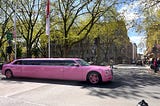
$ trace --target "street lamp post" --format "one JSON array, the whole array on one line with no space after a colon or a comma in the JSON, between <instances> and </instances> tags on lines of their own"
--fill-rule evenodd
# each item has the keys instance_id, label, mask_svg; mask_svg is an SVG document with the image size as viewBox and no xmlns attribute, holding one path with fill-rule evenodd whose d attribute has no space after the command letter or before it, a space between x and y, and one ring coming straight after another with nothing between
<instances>
[{"instance_id":1,"label":"street lamp post","mask_svg":"<svg viewBox=\"0 0 160 106\"><path fill-rule=\"evenodd\" d=\"M17 46L16 45L17 41L17 37L16 30L17 30L16 25L16 20L17 8L17 0L15 0L15 4L14 17L14 33L15 45L15 60L17 57Z\"/></svg>"}]
</instances>

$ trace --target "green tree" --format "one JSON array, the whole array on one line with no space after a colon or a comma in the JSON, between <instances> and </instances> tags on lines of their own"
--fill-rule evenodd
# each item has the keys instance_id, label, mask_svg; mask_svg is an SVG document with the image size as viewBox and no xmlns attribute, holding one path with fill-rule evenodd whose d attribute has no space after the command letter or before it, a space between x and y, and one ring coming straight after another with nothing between
<instances>
[{"instance_id":1,"label":"green tree","mask_svg":"<svg viewBox=\"0 0 160 106\"><path fill-rule=\"evenodd\" d=\"M109 58L110 58L109 55L109 47L110 49L112 45L115 45L116 48L119 49L123 46L129 44L129 38L127 34L127 29L125 23L126 22L122 19L116 20L111 19L112 21L107 22L103 21L96 24L93 28L90 34L90 40L91 38L93 42L95 38L99 37L100 39L100 43L97 48L99 52L100 50L105 56L105 58L103 59ZM96 60L98 60L100 56L99 57L98 55ZM116 18L116 17L117 16L113 17ZM101 54L96 54L99 55ZM101 60L103 61L105 60Z\"/></svg>"},{"instance_id":2,"label":"green tree","mask_svg":"<svg viewBox=\"0 0 160 106\"><path fill-rule=\"evenodd\" d=\"M67 56L70 49L74 44L78 43L87 38L88 35L95 24L104 14L105 13L111 9L116 3L116 1L112 0L108 2L107 2L104 0L93 0L95 1L89 0L84 1L78 0L66 0L68 1L57 0L55 3L55 11L57 15L57 16L54 17L59 20L58 21L55 27L56 27L56 31L58 36L61 40L58 42L61 42L61 50L62 56L66 57Z\"/></svg>"},{"instance_id":3,"label":"green tree","mask_svg":"<svg viewBox=\"0 0 160 106\"><path fill-rule=\"evenodd\" d=\"M147 48L151 48L155 43L155 42L159 42L155 40L158 39L159 39L157 35L158 35L159 31L157 30L159 22L160 22L160 17L158 15L160 1L158 0L142 0L136 1L138 0L132 0L134 1L130 2L130 8L131 6L135 6L136 3L137 5L138 6L134 9L138 11L134 14L137 16L139 16L139 18L131 21L132 22L128 24L132 26L130 27L132 27L136 28L138 33L139 33L143 32L142 33L146 34L146 38L147 40L146 44ZM125 11L126 11L129 9L127 8Z\"/></svg>"},{"instance_id":4,"label":"green tree","mask_svg":"<svg viewBox=\"0 0 160 106\"><path fill-rule=\"evenodd\" d=\"M12 6L12 2L4 0L1 0L0 3L0 14L1 12L0 17L0 50L3 55L2 57L4 57L6 61L7 56L6 58L7 55L4 54L6 54L5 51L7 49L5 49L8 44L5 42L7 41L6 36L8 32L11 33L13 32L13 19L12 17L14 12L10 7Z\"/></svg>"},{"instance_id":5,"label":"green tree","mask_svg":"<svg viewBox=\"0 0 160 106\"><path fill-rule=\"evenodd\" d=\"M148 16L147 17L144 21L144 24L142 24L146 27L144 27L146 31L147 37L146 36L147 39L146 44L147 42L147 47L150 48L152 48L154 44L160 44L160 33L159 35L160 31L160 20L159 22L160 16L159 17L160 10L156 10L156 12L151 11L153 12L152 15Z\"/></svg>"},{"instance_id":6,"label":"green tree","mask_svg":"<svg viewBox=\"0 0 160 106\"><path fill-rule=\"evenodd\" d=\"M44 9L45 5L46 4L42 1L44 0L18 0L17 5L18 3L18 7L17 12L18 10L17 17L17 29L21 36L23 36L24 39L26 43L27 55L27 57L31 57L32 55L33 49L32 49L35 44L36 46L37 41L39 41L40 36L44 34L45 30L44 25L45 27L45 21L43 17L44 17L45 11L44 13L45 7Z\"/></svg>"}]
</instances>

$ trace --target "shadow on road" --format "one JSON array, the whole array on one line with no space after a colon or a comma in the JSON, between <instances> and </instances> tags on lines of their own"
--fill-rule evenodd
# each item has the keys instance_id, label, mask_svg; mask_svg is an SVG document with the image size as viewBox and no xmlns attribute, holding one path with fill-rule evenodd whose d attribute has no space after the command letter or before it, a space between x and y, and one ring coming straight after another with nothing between
<instances>
[{"instance_id":1,"label":"shadow on road","mask_svg":"<svg viewBox=\"0 0 160 106\"><path fill-rule=\"evenodd\" d=\"M115 73L114 77L115 77L113 82L106 85L102 85L98 87L101 88L107 88L105 89L98 89L89 87L87 88L91 91L90 94L91 95L97 96L102 98L107 96L108 97L115 98L122 97L128 99L143 99L149 97L149 98L160 99L160 76L159 76L155 74L150 74L146 72L148 70L136 70L138 69L127 70L123 69L123 71L116 70L114 73Z\"/></svg>"},{"instance_id":2,"label":"shadow on road","mask_svg":"<svg viewBox=\"0 0 160 106\"><path fill-rule=\"evenodd\" d=\"M4 77L0 79L4 81L6 82L2 82L0 83L5 83L7 82L6 81L10 83L22 83L26 82L41 83L55 84L68 85L77 86L81 86L83 88L93 87L100 88L118 88L116 87L121 86L120 82L119 84L117 84L113 82L109 82L103 83L96 85L89 84L88 82L82 81L69 81L61 80L47 79L43 79L29 78L20 78L16 77L18 78L7 79Z\"/></svg>"},{"instance_id":3,"label":"shadow on road","mask_svg":"<svg viewBox=\"0 0 160 106\"><path fill-rule=\"evenodd\" d=\"M80 86L82 90L83 89L88 89L90 93L87 95L97 96L101 98L108 97L115 98L122 97L128 99L133 99L144 98L146 95L152 98L159 99L160 99L160 92L152 90L153 89L147 88L151 90L144 90L148 87L156 86L160 88L160 77L155 75L153 75L146 73L146 70L125 70L121 71L117 69L115 69L114 72L114 79L112 82L104 83L97 85L93 85L86 83L88 82L71 81L55 80L45 79L41 79L23 78L15 78L8 80L4 78L1 79L5 81L0 83L5 83L6 81L14 84L15 83L22 83L26 82L41 83L56 84L63 85Z\"/></svg>"}]
</instances>

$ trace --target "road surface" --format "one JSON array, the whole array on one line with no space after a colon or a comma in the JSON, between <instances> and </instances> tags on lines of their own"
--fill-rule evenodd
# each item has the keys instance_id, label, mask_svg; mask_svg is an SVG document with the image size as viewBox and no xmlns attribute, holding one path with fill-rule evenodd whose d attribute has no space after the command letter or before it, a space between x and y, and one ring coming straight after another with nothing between
<instances>
[{"instance_id":1,"label":"road surface","mask_svg":"<svg viewBox=\"0 0 160 106\"><path fill-rule=\"evenodd\" d=\"M117 65L115 66L114 67L114 78L113 82L105 83L98 85L93 86L85 82L71 81L48 80L40 79L15 78L11 80L7 80L3 77L5 76L0 75L1 78L0 83L0 106L136 106L138 102L142 100L143 98L149 105L150 106L160 106L160 76L157 74L152 73L148 71L148 67L142 66L137 66L131 65L133 66L125 65Z\"/></svg>"}]
</instances>

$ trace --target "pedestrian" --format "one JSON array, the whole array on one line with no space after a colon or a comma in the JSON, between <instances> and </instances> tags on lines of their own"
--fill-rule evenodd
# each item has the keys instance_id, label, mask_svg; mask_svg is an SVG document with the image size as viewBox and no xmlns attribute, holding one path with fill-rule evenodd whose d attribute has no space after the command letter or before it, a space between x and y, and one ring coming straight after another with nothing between
<instances>
[{"instance_id":1,"label":"pedestrian","mask_svg":"<svg viewBox=\"0 0 160 106\"><path fill-rule=\"evenodd\" d=\"M110 62L110 67L113 68L113 61L111 57Z\"/></svg>"},{"instance_id":2,"label":"pedestrian","mask_svg":"<svg viewBox=\"0 0 160 106\"><path fill-rule=\"evenodd\" d=\"M154 58L153 62L154 68L154 72L157 73L158 69L157 58Z\"/></svg>"},{"instance_id":3,"label":"pedestrian","mask_svg":"<svg viewBox=\"0 0 160 106\"><path fill-rule=\"evenodd\" d=\"M160 65L160 58L158 58L157 61L158 66L157 71L159 71Z\"/></svg>"}]
</instances>

